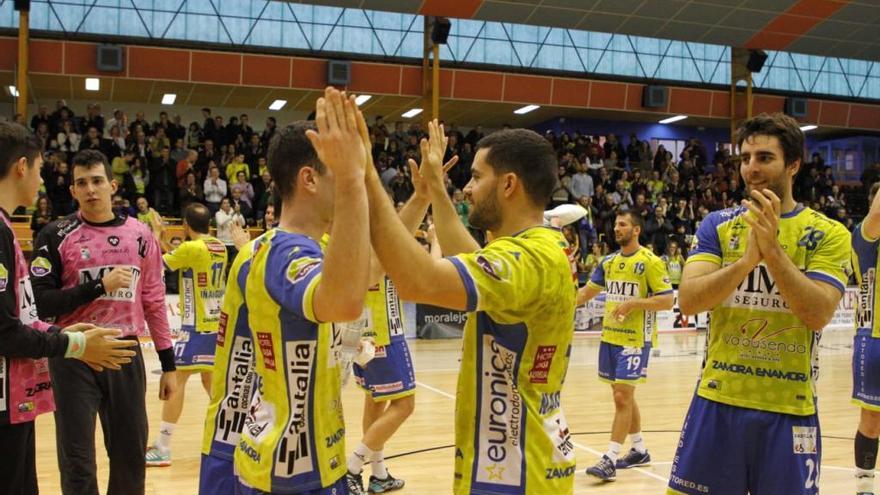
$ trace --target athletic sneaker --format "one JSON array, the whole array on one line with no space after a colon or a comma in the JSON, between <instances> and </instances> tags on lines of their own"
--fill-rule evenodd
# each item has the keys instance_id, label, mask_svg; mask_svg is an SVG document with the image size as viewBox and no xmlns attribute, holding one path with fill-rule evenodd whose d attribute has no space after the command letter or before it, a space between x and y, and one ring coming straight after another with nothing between
<instances>
[{"instance_id":1,"label":"athletic sneaker","mask_svg":"<svg viewBox=\"0 0 880 495\"><path fill-rule=\"evenodd\" d=\"M147 451L145 455L146 465L148 467L167 467L172 465L170 452L164 453L158 448L155 446L151 446Z\"/></svg>"},{"instance_id":2,"label":"athletic sneaker","mask_svg":"<svg viewBox=\"0 0 880 495\"><path fill-rule=\"evenodd\" d=\"M388 472L388 476L383 480L371 475L369 479L368 492L371 493L382 493L397 490L403 488L405 484L404 480L394 478Z\"/></svg>"},{"instance_id":3,"label":"athletic sneaker","mask_svg":"<svg viewBox=\"0 0 880 495\"><path fill-rule=\"evenodd\" d=\"M645 466L651 464L651 458L648 452L640 453L636 449L632 449L622 458L617 460L616 465L616 469L626 469L634 467Z\"/></svg>"},{"instance_id":4,"label":"athletic sneaker","mask_svg":"<svg viewBox=\"0 0 880 495\"><path fill-rule=\"evenodd\" d=\"M596 465L587 469L586 474L600 479L604 481L614 481L616 478L616 472L615 463L613 463L609 457L603 455Z\"/></svg>"},{"instance_id":5,"label":"athletic sneaker","mask_svg":"<svg viewBox=\"0 0 880 495\"><path fill-rule=\"evenodd\" d=\"M874 495L874 477L869 475L864 476L860 476L856 473L857 491L857 495Z\"/></svg>"},{"instance_id":6,"label":"athletic sneaker","mask_svg":"<svg viewBox=\"0 0 880 495\"><path fill-rule=\"evenodd\" d=\"M346 475L345 475L348 492L349 495L366 495L365 490L364 492L362 476L360 473L356 474L346 471Z\"/></svg>"}]
</instances>

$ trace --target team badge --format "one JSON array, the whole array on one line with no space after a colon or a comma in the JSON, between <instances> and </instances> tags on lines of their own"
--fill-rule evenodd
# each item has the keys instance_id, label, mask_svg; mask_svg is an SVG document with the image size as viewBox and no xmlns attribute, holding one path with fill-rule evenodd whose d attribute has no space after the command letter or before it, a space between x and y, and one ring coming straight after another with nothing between
<instances>
[{"instance_id":1,"label":"team badge","mask_svg":"<svg viewBox=\"0 0 880 495\"><path fill-rule=\"evenodd\" d=\"M84 246L80 248L81 258L83 260L89 260L90 258L90 250L86 247Z\"/></svg>"},{"instance_id":2,"label":"team badge","mask_svg":"<svg viewBox=\"0 0 880 495\"><path fill-rule=\"evenodd\" d=\"M52 270L52 266L50 262L47 258L41 256L34 259L31 265L31 273L36 277L42 277L49 274Z\"/></svg>"},{"instance_id":3,"label":"team badge","mask_svg":"<svg viewBox=\"0 0 880 495\"><path fill-rule=\"evenodd\" d=\"M120 240L117 236L113 235L112 235L107 238L108 243L112 246L115 247L119 245Z\"/></svg>"},{"instance_id":4,"label":"team badge","mask_svg":"<svg viewBox=\"0 0 880 495\"><path fill-rule=\"evenodd\" d=\"M8 283L8 271L4 264L0 263L0 292L5 291Z\"/></svg>"}]
</instances>

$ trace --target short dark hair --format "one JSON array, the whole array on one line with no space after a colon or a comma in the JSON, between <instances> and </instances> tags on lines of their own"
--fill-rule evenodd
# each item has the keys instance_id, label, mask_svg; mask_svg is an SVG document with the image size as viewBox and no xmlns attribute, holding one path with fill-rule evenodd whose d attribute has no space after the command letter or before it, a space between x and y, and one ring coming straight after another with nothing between
<instances>
[{"instance_id":1,"label":"short dark hair","mask_svg":"<svg viewBox=\"0 0 880 495\"><path fill-rule=\"evenodd\" d=\"M320 174L325 174L325 167L318 157L316 152L306 134L306 130L317 130L314 121L296 121L286 126L274 135L270 141L267 154L267 165L270 175L274 179L278 193L284 198L292 197L295 190L297 177L300 169L306 166L312 167Z\"/></svg>"},{"instance_id":2,"label":"short dark hair","mask_svg":"<svg viewBox=\"0 0 880 495\"><path fill-rule=\"evenodd\" d=\"M206 206L198 203L191 203L184 211L183 218L187 225L194 231L199 233L206 234L209 232L210 226L211 215Z\"/></svg>"},{"instance_id":3,"label":"short dark hair","mask_svg":"<svg viewBox=\"0 0 880 495\"><path fill-rule=\"evenodd\" d=\"M741 123L736 133L737 146L741 149L742 143L753 136L760 135L777 137L783 150L785 164L790 165L803 158L804 142L804 134L796 120L782 113L762 113Z\"/></svg>"},{"instance_id":4,"label":"short dark hair","mask_svg":"<svg viewBox=\"0 0 880 495\"><path fill-rule=\"evenodd\" d=\"M640 230L644 231L645 225L644 218L634 210L631 209L623 211L619 211L617 214L618 217L628 217L633 226L639 226Z\"/></svg>"},{"instance_id":5,"label":"short dark hair","mask_svg":"<svg viewBox=\"0 0 880 495\"><path fill-rule=\"evenodd\" d=\"M545 139L535 132L527 129L505 129L483 137L477 144L476 150L487 149L485 160L497 173L514 173L523 183L525 192L535 205L543 207L550 201L558 173L558 164L556 154L552 147Z\"/></svg>"},{"instance_id":6,"label":"short dark hair","mask_svg":"<svg viewBox=\"0 0 880 495\"><path fill-rule=\"evenodd\" d=\"M79 152L72 158L71 173L72 178L74 175L74 171L78 168L83 168L90 169L97 166L103 166L106 176L108 181L113 180L113 175L111 166L106 156L102 152L95 150L87 149Z\"/></svg>"},{"instance_id":7,"label":"short dark hair","mask_svg":"<svg viewBox=\"0 0 880 495\"><path fill-rule=\"evenodd\" d=\"M0 122L0 179L5 178L12 168L13 164L23 157L25 158L29 166L33 166L35 160L41 153L41 144L38 138L22 125L11 122Z\"/></svg>"}]
</instances>

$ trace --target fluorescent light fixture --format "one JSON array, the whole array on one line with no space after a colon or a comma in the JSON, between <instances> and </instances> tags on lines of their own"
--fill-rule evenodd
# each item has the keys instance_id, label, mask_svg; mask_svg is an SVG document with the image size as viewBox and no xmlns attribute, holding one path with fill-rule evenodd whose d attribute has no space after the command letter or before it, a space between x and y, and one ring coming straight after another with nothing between
<instances>
[{"instance_id":1,"label":"fluorescent light fixture","mask_svg":"<svg viewBox=\"0 0 880 495\"><path fill-rule=\"evenodd\" d=\"M85 89L89 91L100 91L100 79L96 78L85 78Z\"/></svg>"},{"instance_id":2,"label":"fluorescent light fixture","mask_svg":"<svg viewBox=\"0 0 880 495\"><path fill-rule=\"evenodd\" d=\"M356 105L360 106L372 98L372 95L365 94L361 94L356 97L355 101Z\"/></svg>"},{"instance_id":3,"label":"fluorescent light fixture","mask_svg":"<svg viewBox=\"0 0 880 495\"><path fill-rule=\"evenodd\" d=\"M19 97L19 92L15 85L9 85L8 88L7 88L11 96L15 97Z\"/></svg>"},{"instance_id":4,"label":"fluorescent light fixture","mask_svg":"<svg viewBox=\"0 0 880 495\"><path fill-rule=\"evenodd\" d=\"M670 117L659 121L660 124L667 124L683 120L687 118L687 116L685 115L675 115L677 116Z\"/></svg>"},{"instance_id":5,"label":"fluorescent light fixture","mask_svg":"<svg viewBox=\"0 0 880 495\"><path fill-rule=\"evenodd\" d=\"M410 118L414 117L419 114L424 110L420 108L413 108L402 114L403 119L404 118Z\"/></svg>"},{"instance_id":6,"label":"fluorescent light fixture","mask_svg":"<svg viewBox=\"0 0 880 495\"><path fill-rule=\"evenodd\" d=\"M166 93L165 95L164 93L161 102L161 104L166 105L172 105L175 103L177 95L172 93Z\"/></svg>"},{"instance_id":7,"label":"fluorescent light fixture","mask_svg":"<svg viewBox=\"0 0 880 495\"><path fill-rule=\"evenodd\" d=\"M818 126L816 125L805 125L800 127L800 130L804 132L807 132L818 128Z\"/></svg>"},{"instance_id":8,"label":"fluorescent light fixture","mask_svg":"<svg viewBox=\"0 0 880 495\"><path fill-rule=\"evenodd\" d=\"M277 111L282 109L287 103L287 100L283 100L277 99L273 101L273 103L269 106L269 110Z\"/></svg>"},{"instance_id":9,"label":"fluorescent light fixture","mask_svg":"<svg viewBox=\"0 0 880 495\"><path fill-rule=\"evenodd\" d=\"M520 108L514 111L515 114L522 115L528 113L537 109L541 107L540 106L534 105L527 105L525 106Z\"/></svg>"}]
</instances>

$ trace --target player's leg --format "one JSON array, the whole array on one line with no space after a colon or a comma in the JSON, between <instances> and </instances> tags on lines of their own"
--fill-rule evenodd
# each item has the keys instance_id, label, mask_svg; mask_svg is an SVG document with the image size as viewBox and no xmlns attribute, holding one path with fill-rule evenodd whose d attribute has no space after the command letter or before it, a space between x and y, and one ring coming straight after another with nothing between
<instances>
[{"instance_id":1,"label":"player's leg","mask_svg":"<svg viewBox=\"0 0 880 495\"><path fill-rule=\"evenodd\" d=\"M177 392L163 402L159 437L147 451L145 455L146 465L150 467L162 467L171 465L171 439L182 412L185 396L186 385L191 375L196 372L182 369L177 371Z\"/></svg>"},{"instance_id":2,"label":"player's leg","mask_svg":"<svg viewBox=\"0 0 880 495\"><path fill-rule=\"evenodd\" d=\"M95 448L95 419L98 412L102 394L97 381L98 373L93 372L89 367L79 361L61 358L52 358L50 362L50 370L56 407L54 416L55 422L57 451L62 493L66 495L79 494L98 495Z\"/></svg>"},{"instance_id":3,"label":"player's leg","mask_svg":"<svg viewBox=\"0 0 880 495\"><path fill-rule=\"evenodd\" d=\"M860 420L854 443L855 462L859 493L873 493L874 475L878 450L878 437L880 437L880 411L862 407Z\"/></svg>"},{"instance_id":4,"label":"player's leg","mask_svg":"<svg viewBox=\"0 0 880 495\"><path fill-rule=\"evenodd\" d=\"M633 467L644 466L650 464L651 459L644 442L641 432L641 420L640 411L635 397L633 397L632 413L629 434L632 443L632 447L616 464L616 469L624 469ZM651 345L647 345L641 349L640 359L637 365L635 360L627 358L627 370L629 374L626 378L634 378L638 376L637 382L646 379L647 375L647 368Z\"/></svg>"},{"instance_id":5,"label":"player's leg","mask_svg":"<svg viewBox=\"0 0 880 495\"><path fill-rule=\"evenodd\" d=\"M99 382L102 386L103 398L99 411L110 468L110 473L107 491L108 495L144 493L145 487L145 472L144 453L147 447L148 435L148 421L145 402L146 390L146 374L140 346L136 346L137 353L131 363L114 372L104 372L99 375Z\"/></svg>"},{"instance_id":6,"label":"player's leg","mask_svg":"<svg viewBox=\"0 0 880 495\"><path fill-rule=\"evenodd\" d=\"M750 425L745 428L754 444L748 464L749 492L755 495L788 494L819 495L819 487L821 456L821 433L817 415L807 416L797 416L759 411L752 411Z\"/></svg>"},{"instance_id":7,"label":"player's leg","mask_svg":"<svg viewBox=\"0 0 880 495\"><path fill-rule=\"evenodd\" d=\"M22 424L9 424L0 426L0 445L13 454L4 456L4 462L0 463L0 493L14 495L29 495L37 493L37 482L35 462L35 443L34 422L30 421Z\"/></svg>"},{"instance_id":8,"label":"player's leg","mask_svg":"<svg viewBox=\"0 0 880 495\"><path fill-rule=\"evenodd\" d=\"M715 495L743 495L747 493L746 444L743 431L744 419L741 413L746 410L708 400L695 395L687 413L673 461L668 488L667 495L704 495L708 493Z\"/></svg>"},{"instance_id":9,"label":"player's leg","mask_svg":"<svg viewBox=\"0 0 880 495\"><path fill-rule=\"evenodd\" d=\"M608 449L594 466L587 469L587 474L605 481L612 481L616 479L616 465L621 453L623 443L630 429L634 394L634 385L627 382L629 376L636 376L632 383L638 380L639 375L634 375L627 367L632 365L632 360L627 362L626 348L602 342L600 346L599 373L601 378L611 382L612 392L615 408L615 415L612 425L611 438Z\"/></svg>"},{"instance_id":10,"label":"player's leg","mask_svg":"<svg viewBox=\"0 0 880 495\"><path fill-rule=\"evenodd\" d=\"M200 372L202 385L210 400L211 396L212 398L212 393L211 389L212 385L212 371L204 371Z\"/></svg>"}]
</instances>

